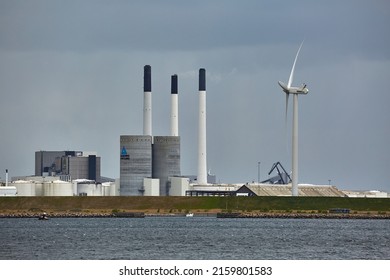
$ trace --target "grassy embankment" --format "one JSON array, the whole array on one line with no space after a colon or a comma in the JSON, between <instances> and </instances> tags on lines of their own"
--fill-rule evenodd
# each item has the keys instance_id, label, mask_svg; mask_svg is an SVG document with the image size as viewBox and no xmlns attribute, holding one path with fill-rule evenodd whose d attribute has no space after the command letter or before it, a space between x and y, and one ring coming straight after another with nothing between
<instances>
[{"instance_id":1,"label":"grassy embankment","mask_svg":"<svg viewBox=\"0 0 390 280\"><path fill-rule=\"evenodd\" d=\"M197 213L232 212L280 212L289 213L294 212L325 213L332 208L347 208L351 210L351 213L379 213L381 214L390 213L390 199L372 198L345 198L323 197L0 197L0 213L35 213L43 211L51 213L77 212L82 213L100 213L127 212L162 213L185 213L190 211Z\"/></svg>"}]
</instances>

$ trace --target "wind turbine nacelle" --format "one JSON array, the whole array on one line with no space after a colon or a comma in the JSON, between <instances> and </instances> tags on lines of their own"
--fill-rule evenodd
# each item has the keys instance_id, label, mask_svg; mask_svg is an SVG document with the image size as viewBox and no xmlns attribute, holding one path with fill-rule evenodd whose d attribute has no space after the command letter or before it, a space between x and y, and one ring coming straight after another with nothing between
<instances>
[{"instance_id":1,"label":"wind turbine nacelle","mask_svg":"<svg viewBox=\"0 0 390 280\"><path fill-rule=\"evenodd\" d=\"M306 94L310 91L306 88L302 90L304 91L300 92L303 94Z\"/></svg>"},{"instance_id":2,"label":"wind turbine nacelle","mask_svg":"<svg viewBox=\"0 0 390 280\"><path fill-rule=\"evenodd\" d=\"M300 94L306 94L310 91L309 90L306 86L306 84L303 84L301 88L299 88L297 93Z\"/></svg>"},{"instance_id":3,"label":"wind turbine nacelle","mask_svg":"<svg viewBox=\"0 0 390 280\"><path fill-rule=\"evenodd\" d=\"M278 83L286 94L307 94L309 91L306 86L304 83L302 87L289 87L285 84L283 82L279 81Z\"/></svg>"},{"instance_id":4,"label":"wind turbine nacelle","mask_svg":"<svg viewBox=\"0 0 390 280\"><path fill-rule=\"evenodd\" d=\"M290 94L306 94L310 91L307 88L303 87L290 87L288 90Z\"/></svg>"}]
</instances>

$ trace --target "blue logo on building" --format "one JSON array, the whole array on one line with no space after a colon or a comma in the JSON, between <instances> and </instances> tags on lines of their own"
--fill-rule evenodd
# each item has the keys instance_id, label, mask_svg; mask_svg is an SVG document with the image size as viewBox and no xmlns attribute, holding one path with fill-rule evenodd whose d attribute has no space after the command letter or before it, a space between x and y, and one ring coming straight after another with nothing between
<instances>
[{"instance_id":1,"label":"blue logo on building","mask_svg":"<svg viewBox=\"0 0 390 280\"><path fill-rule=\"evenodd\" d=\"M121 152L121 156L120 158L125 160L129 160L129 156L125 147L123 145Z\"/></svg>"}]
</instances>

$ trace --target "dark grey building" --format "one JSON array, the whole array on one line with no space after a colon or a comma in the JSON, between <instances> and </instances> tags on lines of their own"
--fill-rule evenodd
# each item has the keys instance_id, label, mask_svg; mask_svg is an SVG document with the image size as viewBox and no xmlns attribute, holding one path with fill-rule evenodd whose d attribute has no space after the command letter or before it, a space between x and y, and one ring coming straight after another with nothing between
<instances>
[{"instance_id":1,"label":"dark grey building","mask_svg":"<svg viewBox=\"0 0 390 280\"><path fill-rule=\"evenodd\" d=\"M169 195L169 184L168 177L180 176L180 136L144 136L122 135L120 138L120 192L121 196L142 196L144 189L143 182L144 178L158 178L160 181L160 188L159 192L160 196L165 196Z\"/></svg>"},{"instance_id":2,"label":"dark grey building","mask_svg":"<svg viewBox=\"0 0 390 280\"><path fill-rule=\"evenodd\" d=\"M85 154L81 151L37 151L35 154L35 176L47 176L49 175L60 176L64 179L68 180L81 179L88 179L100 182L101 180L101 158L93 154Z\"/></svg>"},{"instance_id":3,"label":"dark grey building","mask_svg":"<svg viewBox=\"0 0 390 280\"><path fill-rule=\"evenodd\" d=\"M35 176L44 176L42 175L47 174L51 175L53 173L57 173L56 160L60 158L65 155L65 151L36 151L35 154Z\"/></svg>"},{"instance_id":4,"label":"dark grey building","mask_svg":"<svg viewBox=\"0 0 390 280\"><path fill-rule=\"evenodd\" d=\"M122 135L120 138L120 196L138 196L143 195L143 179L152 177L152 136L146 136Z\"/></svg>"},{"instance_id":5,"label":"dark grey building","mask_svg":"<svg viewBox=\"0 0 390 280\"><path fill-rule=\"evenodd\" d=\"M168 177L179 176L181 175L180 166L180 136L155 136L153 145L152 154L152 177L160 179L160 196L165 196L169 195L169 184Z\"/></svg>"}]
</instances>

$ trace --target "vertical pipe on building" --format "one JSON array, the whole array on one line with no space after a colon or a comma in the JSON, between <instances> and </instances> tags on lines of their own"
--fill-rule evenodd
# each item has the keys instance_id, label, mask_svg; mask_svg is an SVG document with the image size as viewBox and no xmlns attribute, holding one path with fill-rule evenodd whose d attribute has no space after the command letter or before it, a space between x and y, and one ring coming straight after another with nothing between
<instances>
[{"instance_id":1,"label":"vertical pipe on building","mask_svg":"<svg viewBox=\"0 0 390 280\"><path fill-rule=\"evenodd\" d=\"M199 119L198 142L198 167L197 184L207 184L207 165L206 142L206 71L202 67L199 71Z\"/></svg>"},{"instance_id":2,"label":"vertical pipe on building","mask_svg":"<svg viewBox=\"0 0 390 280\"><path fill-rule=\"evenodd\" d=\"M178 130L178 77L176 74L171 76L171 136L177 136L179 135Z\"/></svg>"},{"instance_id":3,"label":"vertical pipe on building","mask_svg":"<svg viewBox=\"0 0 390 280\"><path fill-rule=\"evenodd\" d=\"M148 136L152 136L152 100L151 79L151 66L149 65L145 65L144 68L144 99L143 120L143 135Z\"/></svg>"}]
</instances>

